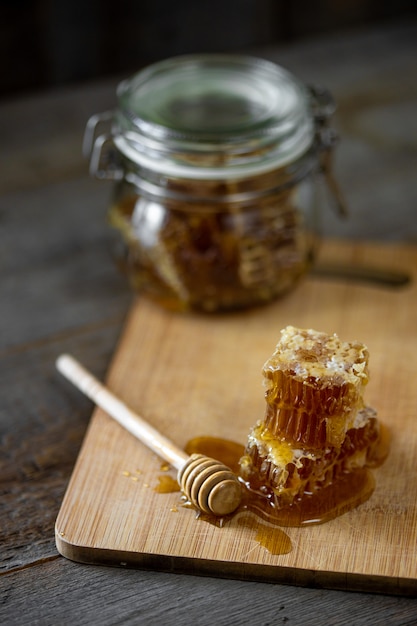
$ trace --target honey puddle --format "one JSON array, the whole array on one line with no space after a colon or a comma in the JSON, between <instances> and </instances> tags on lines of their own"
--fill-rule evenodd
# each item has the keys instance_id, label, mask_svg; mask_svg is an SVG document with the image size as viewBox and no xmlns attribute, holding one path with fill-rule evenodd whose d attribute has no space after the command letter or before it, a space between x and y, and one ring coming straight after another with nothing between
<instances>
[{"instance_id":1,"label":"honey puddle","mask_svg":"<svg viewBox=\"0 0 417 626\"><path fill-rule=\"evenodd\" d=\"M252 529L256 532L256 541L273 555L288 554L292 549L290 537L279 527L300 527L325 523L351 510L368 500L375 488L375 480L371 469L365 468L346 474L333 483L312 494L305 494L292 504L278 509L266 496L249 490L242 481L242 502L237 511L221 520L202 514L198 517L218 526L222 526L230 519L241 513L247 512L256 515L241 515L238 519L238 525ZM219 438L202 436L190 440L184 449L188 454L199 453L212 457L228 466L237 474L239 469L239 460L244 451L244 446L237 443ZM388 430L381 425L381 435L379 445L373 456L372 466L376 467L384 461L388 453L390 441Z\"/></svg>"},{"instance_id":2,"label":"honey puddle","mask_svg":"<svg viewBox=\"0 0 417 626\"><path fill-rule=\"evenodd\" d=\"M176 479L169 475L165 474L166 475L158 475L158 485L155 486L154 491L157 493L171 493L180 491L180 487Z\"/></svg>"},{"instance_id":3,"label":"honey puddle","mask_svg":"<svg viewBox=\"0 0 417 626\"><path fill-rule=\"evenodd\" d=\"M254 530L258 544L274 555L288 554L292 549L291 539L281 528L310 526L327 522L351 510L368 500L375 488L375 480L371 469L363 468L346 474L333 483L312 494L305 494L290 505L277 509L268 497L248 489L242 480L242 502L235 512L222 518L197 512L197 518L221 528L239 514L237 521L238 526ZM184 451L190 455L196 453L212 457L228 466L234 473L239 474L239 460L244 452L244 446L235 442L215 437L201 436L188 441ZM162 474L158 476L158 483L154 488L154 492L162 494L181 492L177 479L167 473L171 466L164 463L161 467ZM373 453L371 467L379 467L387 457L390 444L390 433L381 423L380 440L377 448ZM136 470L133 475L129 470L122 474L136 480L141 470ZM183 506L194 508L189 502L184 502ZM178 511L176 506L171 511Z\"/></svg>"}]
</instances>

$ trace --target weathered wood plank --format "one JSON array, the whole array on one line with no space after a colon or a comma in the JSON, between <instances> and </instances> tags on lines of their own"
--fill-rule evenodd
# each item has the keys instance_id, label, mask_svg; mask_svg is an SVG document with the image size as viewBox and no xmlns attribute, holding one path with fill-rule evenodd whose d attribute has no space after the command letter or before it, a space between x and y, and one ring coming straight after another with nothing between
<instances>
[{"instance_id":1,"label":"weathered wood plank","mask_svg":"<svg viewBox=\"0 0 417 626\"><path fill-rule=\"evenodd\" d=\"M95 197L96 183L85 178L51 186L28 192L0 197L0 209L4 228L8 235L2 239L2 262L0 266L0 314L2 322L0 333L0 353L14 346L44 339L63 331L67 332L120 315L126 308L132 296L124 279L117 271L113 262L111 248L112 235L105 219L109 189L105 185L102 193Z\"/></svg>"},{"instance_id":2,"label":"weathered wood plank","mask_svg":"<svg viewBox=\"0 0 417 626\"><path fill-rule=\"evenodd\" d=\"M113 353L123 319L123 315L84 330L36 346L20 347L0 359L0 395L2 399L0 411L0 571L25 566L34 561L57 554L54 539L54 525L58 510L91 415L92 405L76 391L63 384L62 378L55 372L54 361L61 352L68 351L78 355L104 375L106 366Z\"/></svg>"},{"instance_id":3,"label":"weathered wood plank","mask_svg":"<svg viewBox=\"0 0 417 626\"><path fill-rule=\"evenodd\" d=\"M37 624L48 626L76 624L80 626L99 623L103 626L118 624L147 624L151 626L162 626L170 624L197 624L201 626L238 626L246 624L289 624L293 626L316 626L329 625L346 626L366 624L389 624L393 626L415 625L417 603L415 599L312 589L302 589L296 587L191 576L168 573L139 571L78 565L60 558L2 576L0 580L1 603L0 608L0 621L9 626L21 626Z\"/></svg>"}]
</instances>

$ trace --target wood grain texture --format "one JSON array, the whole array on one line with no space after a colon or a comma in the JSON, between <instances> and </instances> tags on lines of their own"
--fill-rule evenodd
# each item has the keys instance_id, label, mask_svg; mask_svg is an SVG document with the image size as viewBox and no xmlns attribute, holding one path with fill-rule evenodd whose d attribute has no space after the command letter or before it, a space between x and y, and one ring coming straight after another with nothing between
<instances>
[{"instance_id":1,"label":"wood grain texture","mask_svg":"<svg viewBox=\"0 0 417 626\"><path fill-rule=\"evenodd\" d=\"M35 564L30 568L14 572L0 579L0 623L10 626L47 626L66 625L88 626L98 623L102 626L112 626L119 624L159 626L196 624L200 626L242 626L253 624L260 626L286 624L290 626L351 626L355 624L401 626L414 626L417 602L410 598L304 588L287 585L280 586L263 583L168 573L76 564L62 558L46 563Z\"/></svg>"},{"instance_id":2,"label":"wood grain texture","mask_svg":"<svg viewBox=\"0 0 417 626\"><path fill-rule=\"evenodd\" d=\"M386 463L375 472L377 485L372 498L360 507L331 522L314 527L285 529L294 547L288 555L273 555L256 542L253 530L241 524L241 513L221 528L195 518L194 512L181 506L178 493L160 495L153 490L161 473L161 461L97 408L94 414L56 524L57 545L62 554L77 561L146 567L176 571L191 571L212 575L279 581L295 584L410 594L417 593L417 485L414 479L414 466L417 455L417 432L414 420L417 392L413 381L417 363L416 288L417 253L412 247L329 243L322 249L323 258L410 270L414 281L406 288L392 290L315 278L306 279L289 297L260 309L223 316L178 315L167 312L143 299L134 304L108 377L108 387L182 448L192 436L213 435L244 443L250 426L263 415L264 405L260 368L275 346L281 327L290 324L338 333L342 338L363 340L370 349L371 380L365 397L392 432L392 450Z\"/></svg>"},{"instance_id":3,"label":"wood grain texture","mask_svg":"<svg viewBox=\"0 0 417 626\"><path fill-rule=\"evenodd\" d=\"M0 414L0 573L27 566L31 563L57 556L54 540L54 528L55 520L91 415L92 403L80 395L76 389L62 384L62 378L54 369L54 362L58 354L63 351L74 350L81 355L85 363L103 377L106 371L105 364L110 360L115 348L123 318L122 312L119 318L100 321L94 329L92 324L77 333L58 332L47 340L22 345L8 350L0 356L0 396L2 400Z\"/></svg>"}]
</instances>

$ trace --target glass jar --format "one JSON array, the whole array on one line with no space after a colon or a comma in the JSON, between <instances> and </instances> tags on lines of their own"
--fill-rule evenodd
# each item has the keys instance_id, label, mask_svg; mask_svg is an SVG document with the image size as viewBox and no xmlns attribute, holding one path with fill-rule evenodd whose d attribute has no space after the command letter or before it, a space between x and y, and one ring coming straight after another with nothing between
<instances>
[{"instance_id":1,"label":"glass jar","mask_svg":"<svg viewBox=\"0 0 417 626\"><path fill-rule=\"evenodd\" d=\"M292 288L313 262L319 206L316 180L324 173L334 188L328 158L334 143L334 134L326 124L335 107L328 93L310 89L281 67L267 61L244 56L224 55L194 55L174 58L150 66L119 85L117 110L91 117L86 127L85 150L90 156L90 171L95 177L115 180L109 219L123 245L118 260L135 288L173 309L191 309L212 312L241 308L268 302Z\"/></svg>"}]
</instances>

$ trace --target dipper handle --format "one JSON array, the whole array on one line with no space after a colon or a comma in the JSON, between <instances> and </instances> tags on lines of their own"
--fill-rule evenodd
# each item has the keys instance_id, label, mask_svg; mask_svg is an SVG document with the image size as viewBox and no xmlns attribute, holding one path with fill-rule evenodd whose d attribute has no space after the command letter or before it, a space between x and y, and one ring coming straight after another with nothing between
<instances>
[{"instance_id":1,"label":"dipper handle","mask_svg":"<svg viewBox=\"0 0 417 626\"><path fill-rule=\"evenodd\" d=\"M234 511L239 505L241 498L241 486L235 474L228 467L217 461L203 455L196 454L189 456L137 414L118 398L75 359L66 353L58 357L56 364L58 371L62 374L81 391L127 430L154 452L175 467L178 471L178 481L182 490L192 504L204 512L216 515L225 515Z\"/></svg>"}]
</instances>

